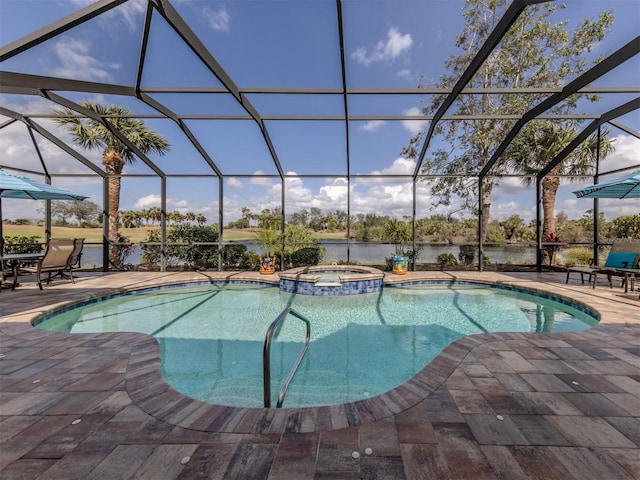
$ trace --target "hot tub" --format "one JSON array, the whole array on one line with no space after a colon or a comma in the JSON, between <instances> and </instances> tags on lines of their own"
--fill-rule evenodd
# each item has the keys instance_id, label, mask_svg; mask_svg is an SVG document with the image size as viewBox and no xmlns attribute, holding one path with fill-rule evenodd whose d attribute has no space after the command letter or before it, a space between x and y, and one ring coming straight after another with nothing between
<instances>
[{"instance_id":1,"label":"hot tub","mask_svg":"<svg viewBox=\"0 0 640 480\"><path fill-rule=\"evenodd\" d=\"M327 296L350 295L381 292L384 274L380 270L371 267L352 265L318 265L316 266L300 267L281 272L279 276L280 291L305 295Z\"/></svg>"}]
</instances>

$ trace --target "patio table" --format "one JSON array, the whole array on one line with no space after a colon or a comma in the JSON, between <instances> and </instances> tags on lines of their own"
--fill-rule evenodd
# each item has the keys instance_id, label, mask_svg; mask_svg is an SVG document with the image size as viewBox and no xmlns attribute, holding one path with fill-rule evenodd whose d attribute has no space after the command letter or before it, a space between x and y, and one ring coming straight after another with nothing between
<instances>
[{"instance_id":1,"label":"patio table","mask_svg":"<svg viewBox=\"0 0 640 480\"><path fill-rule=\"evenodd\" d=\"M633 292L634 286L634 281L636 276L640 276L640 269L634 269L616 268L615 271L623 274L624 278L623 283L624 283L625 293L629 292L629 287ZM631 287L629 286L631 281Z\"/></svg>"},{"instance_id":2,"label":"patio table","mask_svg":"<svg viewBox=\"0 0 640 480\"><path fill-rule=\"evenodd\" d=\"M18 284L17 278L20 267L38 260L44 256L44 253L21 253L17 254L0 254L0 263L6 263L13 270L13 281L11 284L11 289L14 290ZM2 286L4 286L4 269L2 272Z\"/></svg>"}]
</instances>

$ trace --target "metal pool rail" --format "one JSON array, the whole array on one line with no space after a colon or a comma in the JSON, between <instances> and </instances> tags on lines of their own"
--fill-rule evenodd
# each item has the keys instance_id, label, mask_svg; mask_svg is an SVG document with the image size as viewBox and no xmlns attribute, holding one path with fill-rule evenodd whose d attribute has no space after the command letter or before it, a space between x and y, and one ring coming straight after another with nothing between
<instances>
[{"instance_id":1,"label":"metal pool rail","mask_svg":"<svg viewBox=\"0 0 640 480\"><path fill-rule=\"evenodd\" d=\"M302 315L289 307L282 311L269 327L266 334L263 350L263 374L264 404L265 408L271 408L271 383L270 360L270 351L272 338L277 327L290 314L306 323L306 337L304 346L282 387L279 393L276 408L281 408L286 391L302 360L308 348L310 341L310 322Z\"/></svg>"}]
</instances>

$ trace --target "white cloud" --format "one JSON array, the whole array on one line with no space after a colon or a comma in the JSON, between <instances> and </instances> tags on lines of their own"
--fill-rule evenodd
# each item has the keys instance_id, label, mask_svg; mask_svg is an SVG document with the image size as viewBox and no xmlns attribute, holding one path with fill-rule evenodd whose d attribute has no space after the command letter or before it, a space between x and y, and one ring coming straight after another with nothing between
<instances>
[{"instance_id":1,"label":"white cloud","mask_svg":"<svg viewBox=\"0 0 640 480\"><path fill-rule=\"evenodd\" d=\"M387 33L387 37L386 41L380 40L370 52L364 47L359 47L351 54L351 58L361 63L366 66L374 62L390 62L394 61L409 50L413 43L411 34L401 34L396 27L391 27Z\"/></svg>"},{"instance_id":2,"label":"white cloud","mask_svg":"<svg viewBox=\"0 0 640 480\"><path fill-rule=\"evenodd\" d=\"M373 213L379 215L388 215L394 217L401 218L405 215L411 215L413 201L412 182L403 182L405 183L387 184L378 184L362 191L355 187L352 196L352 212L363 213Z\"/></svg>"},{"instance_id":3,"label":"white cloud","mask_svg":"<svg viewBox=\"0 0 640 480\"><path fill-rule=\"evenodd\" d=\"M303 180L299 178L287 178L285 182L285 200L287 207L296 207L300 205L308 205L314 202L314 196L310 188L306 187ZM279 184L273 188L271 192L273 196L279 196L281 191L280 185Z\"/></svg>"},{"instance_id":4,"label":"white cloud","mask_svg":"<svg viewBox=\"0 0 640 480\"><path fill-rule=\"evenodd\" d=\"M121 16L125 21L130 31L134 31L139 22L139 18L146 12L147 0L130 0L125 3L114 8L105 14L106 17ZM82 8L94 3L95 3L95 0L70 0L75 4ZM112 17L111 20L115 20Z\"/></svg>"},{"instance_id":5,"label":"white cloud","mask_svg":"<svg viewBox=\"0 0 640 480\"><path fill-rule=\"evenodd\" d=\"M495 202L491 205L490 212L490 219L504 220L516 214L525 220L525 223L528 223L528 220L535 217L535 203L526 207L520 202L515 200L512 200L501 203Z\"/></svg>"},{"instance_id":6,"label":"white cloud","mask_svg":"<svg viewBox=\"0 0 640 480\"><path fill-rule=\"evenodd\" d=\"M86 41L65 37L57 41L54 46L54 50L61 63L61 65L54 69L53 73L57 76L79 80L84 80L106 82L112 81L114 77L104 68L104 64L94 57L89 54L90 50L90 43ZM120 68L116 63L108 66L113 69Z\"/></svg>"},{"instance_id":7,"label":"white cloud","mask_svg":"<svg viewBox=\"0 0 640 480\"><path fill-rule=\"evenodd\" d=\"M615 151L601 161L601 166L600 171L603 172L615 170L632 166L636 166L640 167L640 140L630 135L624 134L611 137ZM602 182L610 178L603 177Z\"/></svg>"},{"instance_id":8,"label":"white cloud","mask_svg":"<svg viewBox=\"0 0 640 480\"><path fill-rule=\"evenodd\" d=\"M410 69L406 69L406 68L398 71L396 74L397 77L407 79L405 80L410 80L412 76L412 72Z\"/></svg>"},{"instance_id":9,"label":"white cloud","mask_svg":"<svg viewBox=\"0 0 640 480\"><path fill-rule=\"evenodd\" d=\"M384 184L401 184L407 182L407 178L399 178L387 177L384 175L401 175L412 176L414 172L416 164L415 160L399 157L393 161L391 165L380 170L374 170L370 172L371 175L375 175L377 177L364 177L358 178L358 183L363 185Z\"/></svg>"},{"instance_id":10,"label":"white cloud","mask_svg":"<svg viewBox=\"0 0 640 480\"><path fill-rule=\"evenodd\" d=\"M346 178L339 178L333 180L332 184L325 185L320 188L319 198L338 205L342 203L346 205L348 190L348 184Z\"/></svg>"},{"instance_id":11,"label":"white cloud","mask_svg":"<svg viewBox=\"0 0 640 480\"><path fill-rule=\"evenodd\" d=\"M216 10L208 7L205 7L203 10L204 15L207 20L209 25L213 30L223 32L230 32L230 22L231 18L227 10L224 6L220 6L220 8Z\"/></svg>"},{"instance_id":12,"label":"white cloud","mask_svg":"<svg viewBox=\"0 0 640 480\"><path fill-rule=\"evenodd\" d=\"M599 199L599 210L608 221L621 216L636 215L640 212L637 199ZM572 195L566 199L557 201L556 206L556 214L562 212L572 219L581 219L587 210L593 209L593 200L584 198L578 199ZM579 188L572 188L573 191Z\"/></svg>"},{"instance_id":13,"label":"white cloud","mask_svg":"<svg viewBox=\"0 0 640 480\"><path fill-rule=\"evenodd\" d=\"M382 120L373 120L365 123L360 126L359 129L365 131L373 132L377 130L386 124L386 122Z\"/></svg>"},{"instance_id":14,"label":"white cloud","mask_svg":"<svg viewBox=\"0 0 640 480\"><path fill-rule=\"evenodd\" d=\"M158 194L150 194L139 198L135 201L131 209L136 210L141 210L153 207L161 207L161 196ZM173 197L167 197L166 202L166 208L167 212L178 211L182 213L189 211L194 211L194 207L190 205L188 201L186 200ZM126 209L122 205L120 209ZM195 212L199 214L199 211Z\"/></svg>"},{"instance_id":15,"label":"white cloud","mask_svg":"<svg viewBox=\"0 0 640 480\"><path fill-rule=\"evenodd\" d=\"M158 194L151 194L140 198L133 205L132 209L136 210L141 209L145 209L156 206L159 207L161 204L161 196Z\"/></svg>"},{"instance_id":16,"label":"white cloud","mask_svg":"<svg viewBox=\"0 0 640 480\"><path fill-rule=\"evenodd\" d=\"M268 188L272 187L276 183L280 184L278 180L277 183L273 178L267 177L252 177L250 183L253 185L262 186L260 187ZM254 171L254 175L261 175L265 172L259 170L255 172Z\"/></svg>"},{"instance_id":17,"label":"white cloud","mask_svg":"<svg viewBox=\"0 0 640 480\"><path fill-rule=\"evenodd\" d=\"M121 15L124 19L130 31L134 31L139 22L146 10L147 4L147 0L129 0L128 2L112 10L116 15Z\"/></svg>"},{"instance_id":18,"label":"white cloud","mask_svg":"<svg viewBox=\"0 0 640 480\"><path fill-rule=\"evenodd\" d=\"M16 122L0 130L0 156L4 165L34 171L44 172L39 156L24 124L20 122ZM51 142L44 140L39 135L35 134L39 152L42 156L51 174L88 174L92 172L77 160ZM100 163L101 152L97 150L91 151L84 150L74 145L70 136L64 131L57 128L57 124L49 120L41 119L35 119L34 121L66 142L90 160ZM3 105L10 110L25 111L38 111L34 109L45 107L45 110L51 108L51 104L36 101L17 106L10 103L4 103L5 98L3 96ZM101 182L96 176L95 183ZM32 110L31 105L36 105Z\"/></svg>"},{"instance_id":19,"label":"white cloud","mask_svg":"<svg viewBox=\"0 0 640 480\"><path fill-rule=\"evenodd\" d=\"M498 182L494 190L498 195L506 194L504 195L513 194L521 194L523 190L529 190L533 191L535 188L535 179L532 180L533 183L529 186L527 186L521 182L520 178L516 177L506 177L496 180Z\"/></svg>"},{"instance_id":20,"label":"white cloud","mask_svg":"<svg viewBox=\"0 0 640 480\"><path fill-rule=\"evenodd\" d=\"M403 120L402 123L403 127L413 135L417 134L425 128L428 123L427 119L423 121L415 120ZM417 107L412 107L403 111L403 115L408 116L422 116L423 114L421 109Z\"/></svg>"},{"instance_id":21,"label":"white cloud","mask_svg":"<svg viewBox=\"0 0 640 480\"><path fill-rule=\"evenodd\" d=\"M243 184L237 179L232 177L227 179L227 186L231 188L243 188Z\"/></svg>"}]
</instances>

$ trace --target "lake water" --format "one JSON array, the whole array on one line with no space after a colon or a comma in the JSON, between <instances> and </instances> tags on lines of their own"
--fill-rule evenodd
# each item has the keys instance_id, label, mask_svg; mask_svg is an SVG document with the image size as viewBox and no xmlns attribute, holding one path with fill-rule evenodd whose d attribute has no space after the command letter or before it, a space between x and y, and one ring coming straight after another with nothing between
<instances>
[{"instance_id":1,"label":"lake water","mask_svg":"<svg viewBox=\"0 0 640 480\"><path fill-rule=\"evenodd\" d=\"M348 246L342 241L326 240L319 243L326 249L321 263L331 263L349 260L362 264L383 264L385 260L395 254L395 246L391 244L368 242L353 242ZM504 264L509 263L528 263L535 264L536 258L536 251L534 247L501 245L503 246L484 246L485 254L492 263ZM457 260L460 249L458 245L430 245L424 246L418 258L418 263L437 263L437 257L441 254L452 254ZM82 257L82 267L99 267L102 263L102 246L85 245ZM127 259L127 263L134 265L140 264L142 257L142 247L135 247L131 256ZM236 242L246 245L248 250L253 250L261 254L260 244L248 242Z\"/></svg>"}]
</instances>

